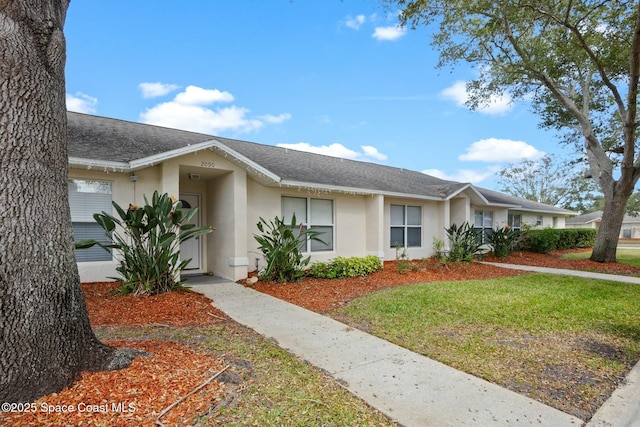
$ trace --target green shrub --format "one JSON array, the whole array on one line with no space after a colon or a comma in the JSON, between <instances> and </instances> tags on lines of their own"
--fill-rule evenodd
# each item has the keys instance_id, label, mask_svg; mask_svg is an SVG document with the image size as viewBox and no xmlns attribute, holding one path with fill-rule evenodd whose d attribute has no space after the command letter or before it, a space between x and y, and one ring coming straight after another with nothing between
<instances>
[{"instance_id":1,"label":"green shrub","mask_svg":"<svg viewBox=\"0 0 640 427\"><path fill-rule=\"evenodd\" d=\"M284 220L276 217L268 222L261 217L257 227L262 234L254 236L259 245L258 249L262 252L268 265L259 275L261 279L270 281L285 282L299 281L305 274L304 268L310 263L310 256L304 258L300 247L305 247L307 239L311 239L323 243L318 236L322 233L306 228L301 224L297 224L295 214L293 214L290 224L285 224Z\"/></svg>"},{"instance_id":2,"label":"green shrub","mask_svg":"<svg viewBox=\"0 0 640 427\"><path fill-rule=\"evenodd\" d=\"M573 228L571 229L559 229L559 234L558 249L572 249L593 247L597 233L597 229L577 228Z\"/></svg>"},{"instance_id":3,"label":"green shrub","mask_svg":"<svg viewBox=\"0 0 640 427\"><path fill-rule=\"evenodd\" d=\"M523 250L529 250L534 252L547 253L559 249L572 249L592 247L594 245L597 229L558 229L546 228L544 229L531 229L523 230L523 236L519 248Z\"/></svg>"},{"instance_id":4,"label":"green shrub","mask_svg":"<svg viewBox=\"0 0 640 427\"><path fill-rule=\"evenodd\" d=\"M527 232L528 250L540 253L548 253L557 249L560 236L559 229L545 228L543 229L532 229Z\"/></svg>"},{"instance_id":5,"label":"green shrub","mask_svg":"<svg viewBox=\"0 0 640 427\"><path fill-rule=\"evenodd\" d=\"M478 253L481 245L479 232L472 227L469 223L465 222L460 226L454 224L445 230L450 242L450 250L447 259L455 262L466 261L472 261L476 253Z\"/></svg>"},{"instance_id":6,"label":"green shrub","mask_svg":"<svg viewBox=\"0 0 640 427\"><path fill-rule=\"evenodd\" d=\"M342 257L338 257L327 263L321 262L314 263L307 272L307 275L318 278L325 278L329 279L354 277L367 275L379 270L383 267L379 258L372 255L364 257L352 257L348 258Z\"/></svg>"},{"instance_id":7,"label":"green shrub","mask_svg":"<svg viewBox=\"0 0 640 427\"><path fill-rule=\"evenodd\" d=\"M153 194L151 203L144 197L145 207L130 205L126 211L113 201L113 205L120 219L104 212L94 215L94 219L106 232L113 244L105 245L94 240L87 240L76 242L76 248L81 249L98 245L107 250L114 248L119 250L119 266L115 269L122 276L112 278L123 282L119 290L122 294L151 295L162 293L179 288L185 280L178 279L181 272L191 259L179 260L179 247L181 243L197 236L213 232L213 227L197 227L189 223L198 210L194 208L186 214L182 209L182 204L167 194L160 195L157 191ZM120 226L124 235L115 227Z\"/></svg>"},{"instance_id":8,"label":"green shrub","mask_svg":"<svg viewBox=\"0 0 640 427\"><path fill-rule=\"evenodd\" d=\"M488 243L491 247L493 252L496 257L501 258L508 256L512 251L514 249L519 237L519 232L510 228L509 226L504 226L504 227L493 230L487 235L487 239Z\"/></svg>"}]
</instances>

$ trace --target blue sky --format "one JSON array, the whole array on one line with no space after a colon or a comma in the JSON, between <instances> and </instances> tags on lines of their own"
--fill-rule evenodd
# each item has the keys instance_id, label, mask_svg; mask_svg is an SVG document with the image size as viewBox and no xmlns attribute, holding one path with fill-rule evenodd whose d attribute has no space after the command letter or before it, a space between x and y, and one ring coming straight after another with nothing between
<instances>
[{"instance_id":1,"label":"blue sky","mask_svg":"<svg viewBox=\"0 0 640 427\"><path fill-rule=\"evenodd\" d=\"M67 106L69 110L299 149L415 170L448 179L472 183L488 188L497 188L496 172L513 162L539 158L546 153L561 157L569 153L559 145L555 134L538 129L538 121L526 105L499 98L485 110L471 111L463 105L466 96L464 82L475 76L475 70L463 64L453 70L436 70L438 55L429 44L428 29L399 29L396 14L385 11L377 0L229 0L170 2L162 0L71 1L64 30L67 38Z\"/></svg>"}]
</instances>

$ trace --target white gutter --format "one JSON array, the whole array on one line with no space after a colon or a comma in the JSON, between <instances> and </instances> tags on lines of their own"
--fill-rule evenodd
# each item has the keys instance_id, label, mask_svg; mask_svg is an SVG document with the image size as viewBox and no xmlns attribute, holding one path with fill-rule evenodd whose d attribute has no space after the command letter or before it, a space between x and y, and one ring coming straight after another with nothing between
<instances>
[{"instance_id":1,"label":"white gutter","mask_svg":"<svg viewBox=\"0 0 640 427\"><path fill-rule=\"evenodd\" d=\"M95 169L100 170L115 172L128 172L130 169L129 163L125 162L108 161L96 160L74 157L69 157L68 162L71 167L76 167L83 168L89 170Z\"/></svg>"},{"instance_id":2,"label":"white gutter","mask_svg":"<svg viewBox=\"0 0 640 427\"><path fill-rule=\"evenodd\" d=\"M445 199L439 197L418 195L407 193L401 193L351 187L346 187L320 184L308 182L292 181L284 180L279 183L282 187L296 188L308 191L319 191L336 192L346 194L375 195L381 195L402 198L420 199L422 200L441 201Z\"/></svg>"}]
</instances>

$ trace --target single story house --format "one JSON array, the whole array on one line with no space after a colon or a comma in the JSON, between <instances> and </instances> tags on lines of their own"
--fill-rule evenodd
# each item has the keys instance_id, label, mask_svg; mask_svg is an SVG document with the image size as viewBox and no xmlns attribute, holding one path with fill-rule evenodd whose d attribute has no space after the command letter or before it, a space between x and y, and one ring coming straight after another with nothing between
<instances>
[{"instance_id":1,"label":"single story house","mask_svg":"<svg viewBox=\"0 0 640 427\"><path fill-rule=\"evenodd\" d=\"M179 197L187 208L199 207L196 223L216 227L212 234L183 243L180 256L193 259L188 267L192 274L214 274L234 281L246 278L249 273L265 265L254 238L260 218L271 219L278 215L288 220L294 212L298 220L323 233L324 245L314 241L307 242L306 250L314 261L324 261L337 257L374 255L386 260L395 259L397 246L405 247L410 258L432 257L434 239L446 240L445 228L467 222L484 231L508 224L516 229L525 223L546 227L562 228L573 212L533 202L463 183L444 180L411 170L315 154L278 147L96 116L68 112L69 191L72 220L76 239L104 238L104 233L92 218L93 212L113 212L112 200L125 207L130 204L143 205L143 195L150 197L155 190ZM77 251L77 259L82 281L99 281L114 275L117 263L114 255L97 248Z\"/></svg>"},{"instance_id":2,"label":"single story house","mask_svg":"<svg viewBox=\"0 0 640 427\"><path fill-rule=\"evenodd\" d=\"M595 211L593 212L568 218L565 223L566 228L593 228L598 229L602 220L603 211ZM635 239L640 238L640 217L636 216L624 215L622 226L621 228L619 238L631 238Z\"/></svg>"}]
</instances>

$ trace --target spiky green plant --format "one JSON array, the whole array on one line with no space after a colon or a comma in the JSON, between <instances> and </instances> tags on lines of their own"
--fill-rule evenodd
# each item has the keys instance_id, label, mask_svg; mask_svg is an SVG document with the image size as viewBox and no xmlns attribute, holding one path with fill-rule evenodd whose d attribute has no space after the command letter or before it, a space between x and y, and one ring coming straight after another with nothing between
<instances>
[{"instance_id":1,"label":"spiky green plant","mask_svg":"<svg viewBox=\"0 0 640 427\"><path fill-rule=\"evenodd\" d=\"M180 260L180 244L194 237L207 234L213 231L213 227L205 226L197 227L190 222L197 211L197 207L187 212L183 211L181 202L166 194L160 195L156 190L152 197L151 203L144 197L145 207L138 207L132 204L125 210L113 201L113 205L120 219L105 212L94 214L94 219L105 231L113 243L108 245L92 240L76 241L76 248L82 249L98 245L107 250L114 248L118 250L117 257L120 263L116 270L122 276L111 278L121 281L122 285L119 289L122 294L153 295L180 288L184 280L180 280L180 273L189 263L190 259Z\"/></svg>"},{"instance_id":2,"label":"spiky green plant","mask_svg":"<svg viewBox=\"0 0 640 427\"><path fill-rule=\"evenodd\" d=\"M289 224L277 216L272 220L267 221L261 217L257 227L262 234L253 236L259 245L258 249L262 252L267 263L266 268L260 272L260 279L279 282L291 282L300 280L305 274L304 268L310 263L310 256L304 257L301 248L306 247L307 238L325 244L318 236L323 233L311 229L305 228L303 224L298 224L294 213Z\"/></svg>"}]
</instances>

